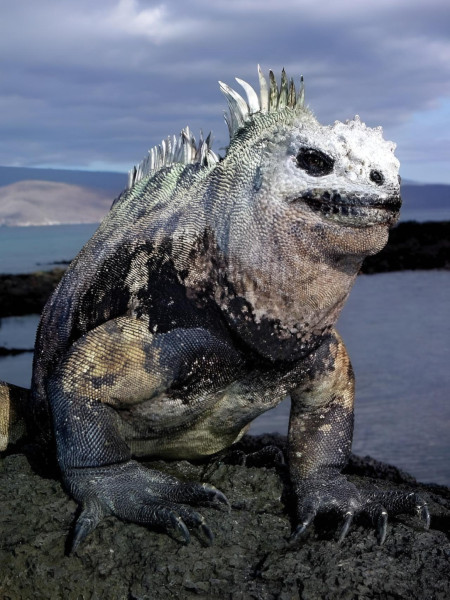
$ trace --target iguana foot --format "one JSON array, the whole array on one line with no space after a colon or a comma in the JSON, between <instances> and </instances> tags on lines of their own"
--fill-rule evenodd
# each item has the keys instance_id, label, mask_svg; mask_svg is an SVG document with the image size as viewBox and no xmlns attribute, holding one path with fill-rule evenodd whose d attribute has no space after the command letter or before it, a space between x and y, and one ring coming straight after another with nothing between
<instances>
[{"instance_id":1,"label":"iguana foot","mask_svg":"<svg viewBox=\"0 0 450 600\"><path fill-rule=\"evenodd\" d=\"M291 540L295 540L304 534L314 519L319 513L332 512L337 513L344 521L338 536L338 542L342 541L348 532L355 515L368 518L376 530L377 539L379 544L383 544L386 539L388 515L407 514L416 514L423 524L424 528L428 529L430 522L430 516L426 502L421 496L415 493L382 490L378 489L369 491L359 490L343 476L339 475L332 479L310 478L302 480L294 487L297 499L296 520L298 524L291 535Z\"/></svg>"},{"instance_id":2,"label":"iguana foot","mask_svg":"<svg viewBox=\"0 0 450 600\"><path fill-rule=\"evenodd\" d=\"M82 511L76 522L70 551L73 552L105 516L114 515L121 519L163 529L169 533L180 535L186 544L190 542L189 528L195 528L207 544L212 544L213 535L203 517L187 505L197 505L214 507L229 506L228 500L222 493L211 485L204 483L181 482L174 477L146 468L134 461L128 461L124 463L90 468L71 469L65 472L64 477L67 487L72 495L82 506Z\"/></svg>"}]
</instances>

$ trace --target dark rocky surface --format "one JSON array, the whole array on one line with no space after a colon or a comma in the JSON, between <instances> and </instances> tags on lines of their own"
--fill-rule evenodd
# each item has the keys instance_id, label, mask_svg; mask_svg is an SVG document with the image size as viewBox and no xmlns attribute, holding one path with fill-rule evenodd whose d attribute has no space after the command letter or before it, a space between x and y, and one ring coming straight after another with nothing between
<instances>
[{"instance_id":1,"label":"dark rocky surface","mask_svg":"<svg viewBox=\"0 0 450 600\"><path fill-rule=\"evenodd\" d=\"M394 467L370 459L352 458L348 470L350 478L358 484L396 487L420 492L428 501L432 517L430 530L425 531L414 518L404 516L391 519L386 544L378 547L373 530L356 523L341 546L333 540L334 528L330 520L322 519L305 540L292 545L287 541L291 528L285 468L250 467L220 463L196 465L183 461L171 463L155 462L151 464L184 479L205 479L227 494L232 506L231 512L201 509L215 535L215 543L208 548L194 534L188 546L164 534L111 518L104 520L73 556L65 552L76 509L75 503L68 498L58 480L42 478L32 470L25 454L15 453L1 459L0 514L0 598L5 599L126 599L139 600L216 598L234 600L283 600L374 599L443 600L450 597L450 549L448 537L450 522L450 490L446 487L420 484ZM281 437L246 438L245 449L252 452L268 442L283 447L285 441Z\"/></svg>"},{"instance_id":2,"label":"dark rocky surface","mask_svg":"<svg viewBox=\"0 0 450 600\"><path fill-rule=\"evenodd\" d=\"M411 221L399 224L391 230L388 243L380 253L366 258L363 264L362 272L368 274L392 271L407 270L450 269L450 221L440 222L431 222L419 223Z\"/></svg>"},{"instance_id":3,"label":"dark rocky surface","mask_svg":"<svg viewBox=\"0 0 450 600\"><path fill-rule=\"evenodd\" d=\"M41 271L30 274L20 274L14 275L8 274L0 275L0 317L17 316L32 314L40 314L47 300L56 287L64 272L64 268L55 268L50 271Z\"/></svg>"}]
</instances>

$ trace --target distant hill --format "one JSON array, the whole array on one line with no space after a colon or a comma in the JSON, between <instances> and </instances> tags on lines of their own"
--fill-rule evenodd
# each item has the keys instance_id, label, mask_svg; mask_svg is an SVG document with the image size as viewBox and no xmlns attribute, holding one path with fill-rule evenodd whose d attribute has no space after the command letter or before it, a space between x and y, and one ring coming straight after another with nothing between
<instances>
[{"instance_id":1,"label":"distant hill","mask_svg":"<svg viewBox=\"0 0 450 600\"><path fill-rule=\"evenodd\" d=\"M127 174L123 173L29 168L23 167L0 167L0 225L18 226L25 225L37 225L77 223L99 223L111 206L112 202L127 185Z\"/></svg>"},{"instance_id":2,"label":"distant hill","mask_svg":"<svg viewBox=\"0 0 450 600\"><path fill-rule=\"evenodd\" d=\"M99 222L110 207L111 203L126 186L128 177L125 173L26 168L18 167L0 167L0 225L35 225L63 223L76 223ZM434 220L450 220L450 185L440 184L420 184L408 181L402 184L402 195L404 203L401 220L415 219L421 221L431 219L430 214L435 211Z\"/></svg>"},{"instance_id":3,"label":"distant hill","mask_svg":"<svg viewBox=\"0 0 450 600\"><path fill-rule=\"evenodd\" d=\"M91 189L72 184L44 181L26 180L0 187L0 225L18 226L35 225L49 225L65 223L95 223L101 221L110 208L113 198L111 194L102 190Z\"/></svg>"}]
</instances>

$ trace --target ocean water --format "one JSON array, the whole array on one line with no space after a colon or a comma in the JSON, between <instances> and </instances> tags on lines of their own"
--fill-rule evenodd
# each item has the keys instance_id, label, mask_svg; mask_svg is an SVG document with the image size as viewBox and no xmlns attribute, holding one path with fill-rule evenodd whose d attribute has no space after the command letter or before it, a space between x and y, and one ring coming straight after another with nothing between
<instances>
[{"instance_id":1,"label":"ocean water","mask_svg":"<svg viewBox=\"0 0 450 600\"><path fill-rule=\"evenodd\" d=\"M357 378L357 398L355 408L355 431L353 448L356 453L373 457L399 466L423 481L450 484L450 372L449 368L450 344L450 271L407 271L359 277L341 317L338 326L350 354ZM67 225L61 226L14 228L0 227L0 272L21 273L53 267L55 262L71 259L96 229L97 225ZM38 315L0 319L0 346L29 349L33 347ZM30 386L32 353L28 352L14 356L0 357L0 378L26 387ZM287 399L275 409L264 414L252 424L251 433L273 432L287 433L289 404ZM424 215L424 220L430 220L430 216Z\"/></svg>"},{"instance_id":2,"label":"ocean water","mask_svg":"<svg viewBox=\"0 0 450 600\"><path fill-rule=\"evenodd\" d=\"M49 270L57 266L61 261L68 262L72 260L98 227L98 224L77 224L73 225L15 227L0 226L0 274L6 273L10 274L29 273L41 270Z\"/></svg>"}]
</instances>

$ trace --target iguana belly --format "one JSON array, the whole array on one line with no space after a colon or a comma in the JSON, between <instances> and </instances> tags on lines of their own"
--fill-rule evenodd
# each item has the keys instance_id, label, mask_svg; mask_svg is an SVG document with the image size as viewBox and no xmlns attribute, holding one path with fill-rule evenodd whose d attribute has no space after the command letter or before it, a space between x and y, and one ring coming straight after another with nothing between
<instances>
[{"instance_id":1,"label":"iguana belly","mask_svg":"<svg viewBox=\"0 0 450 600\"><path fill-rule=\"evenodd\" d=\"M117 411L118 428L130 447L134 456L157 456L163 458L173 458L196 459L216 453L226 448L240 439L248 429L250 424L256 417L277 405L287 395L283 385L272 385L264 390L259 386L253 387L245 380L234 382L221 391L198 399L195 403L196 408L192 410L180 405L180 412L155 411L155 399L146 401L129 411ZM199 406L204 406L204 410L199 410ZM164 406L161 400L157 405Z\"/></svg>"}]
</instances>

